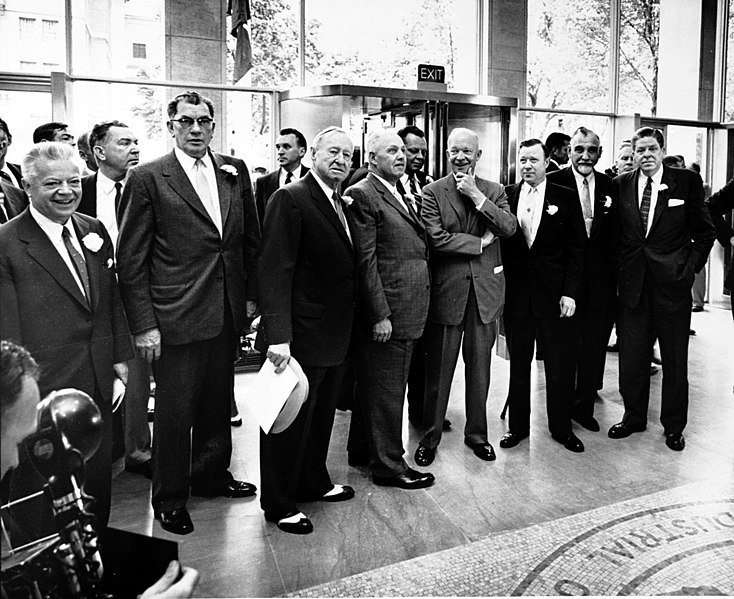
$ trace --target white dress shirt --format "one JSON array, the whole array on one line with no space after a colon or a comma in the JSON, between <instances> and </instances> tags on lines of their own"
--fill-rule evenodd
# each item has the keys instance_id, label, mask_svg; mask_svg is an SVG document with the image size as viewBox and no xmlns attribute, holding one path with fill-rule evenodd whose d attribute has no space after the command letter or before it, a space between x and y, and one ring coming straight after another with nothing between
<instances>
[{"instance_id":1,"label":"white dress shirt","mask_svg":"<svg viewBox=\"0 0 734 599\"><path fill-rule=\"evenodd\" d=\"M216 179L215 166L210 155L207 151L201 160L204 167L203 172L206 178L214 205L206 205L207 203L203 202L204 206L218 230L222 232L221 211L219 204L219 196ZM174 147L174 153L191 183L194 190L197 191L197 172L196 163L197 159L190 156L177 147Z\"/></svg>"},{"instance_id":2,"label":"white dress shirt","mask_svg":"<svg viewBox=\"0 0 734 599\"><path fill-rule=\"evenodd\" d=\"M374 172L370 173L373 175L387 188L407 214L411 214L401 195L400 194L397 189L396 184L391 184L386 180ZM407 189L405 193L408 193Z\"/></svg>"},{"instance_id":3,"label":"white dress shirt","mask_svg":"<svg viewBox=\"0 0 734 599\"><path fill-rule=\"evenodd\" d=\"M522 226L530 228L530 238L528 241L530 247L534 241L542 215L547 180L545 179L534 188L525 182L522 183L518 203L517 216Z\"/></svg>"},{"instance_id":4,"label":"white dress shirt","mask_svg":"<svg viewBox=\"0 0 734 599\"><path fill-rule=\"evenodd\" d=\"M657 202L658 194L660 190L661 181L663 173L663 168L662 165L652 177L652 191L650 201L650 206L648 215L646 235L650 231ZM643 173L641 169L639 171L637 182L637 195L638 207L641 205L644 189L647 183L648 176Z\"/></svg>"},{"instance_id":5,"label":"white dress shirt","mask_svg":"<svg viewBox=\"0 0 734 599\"><path fill-rule=\"evenodd\" d=\"M330 204L339 217L339 214L332 198L335 190L328 185L319 177L315 171L315 169L311 169L309 172L313 173L314 178L321 188L325 194L328 199ZM352 240L351 233L347 224L344 229L351 243ZM346 217L344 217L345 221L346 223Z\"/></svg>"},{"instance_id":6,"label":"white dress shirt","mask_svg":"<svg viewBox=\"0 0 734 599\"><path fill-rule=\"evenodd\" d=\"M113 247L116 248L118 232L118 225L116 217L115 200L116 195L115 182L104 175L101 171L97 171L96 189L97 199L96 211L97 213L97 219L101 221L109 233ZM126 178L119 182L122 184L121 193L124 189L124 186L126 182Z\"/></svg>"},{"instance_id":7,"label":"white dress shirt","mask_svg":"<svg viewBox=\"0 0 734 599\"><path fill-rule=\"evenodd\" d=\"M280 166L279 171L279 188L283 187L286 183L286 179L288 174L288 171ZM291 182L298 180L303 169L301 164L292 172L292 177Z\"/></svg>"}]
</instances>

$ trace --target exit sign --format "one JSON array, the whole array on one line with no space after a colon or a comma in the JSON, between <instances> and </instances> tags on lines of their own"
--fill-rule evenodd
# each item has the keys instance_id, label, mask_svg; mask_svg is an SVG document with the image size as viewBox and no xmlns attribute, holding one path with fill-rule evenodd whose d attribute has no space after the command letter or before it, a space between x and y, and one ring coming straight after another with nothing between
<instances>
[{"instance_id":1,"label":"exit sign","mask_svg":"<svg viewBox=\"0 0 734 599\"><path fill-rule=\"evenodd\" d=\"M437 65L419 64L418 67L418 83L432 83L445 84L445 67Z\"/></svg>"}]
</instances>

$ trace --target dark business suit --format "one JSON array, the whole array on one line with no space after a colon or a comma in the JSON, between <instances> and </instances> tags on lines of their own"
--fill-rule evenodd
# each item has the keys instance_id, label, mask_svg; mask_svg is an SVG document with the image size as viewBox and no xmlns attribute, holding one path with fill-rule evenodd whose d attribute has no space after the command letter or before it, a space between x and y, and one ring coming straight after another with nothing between
<instances>
[{"instance_id":1,"label":"dark business suit","mask_svg":"<svg viewBox=\"0 0 734 599\"><path fill-rule=\"evenodd\" d=\"M576 360L575 377L576 382L574 412L581 418L593 417L596 392L603 377L607 345L616 309L615 226L617 221L615 217L616 203L613 199L612 180L598 171L594 171L593 219L590 234L586 237L583 275L577 302L577 310L571 320L573 327L573 343L578 348ZM572 166L548 175L548 180L576 191L579 203L578 189Z\"/></svg>"},{"instance_id":2,"label":"dark business suit","mask_svg":"<svg viewBox=\"0 0 734 599\"><path fill-rule=\"evenodd\" d=\"M219 233L173 151L165 156L130 170L118 214L120 225L117 256L121 294L133 335L157 327L161 335L161 356L153 365L157 388L153 454L153 507L162 513L185 506L190 486L205 493L224 486L233 478L228 470L231 454L230 409L235 343L246 319L246 300L257 298L256 270L259 229L248 171L244 161L212 152L223 231ZM221 169L228 164L236 174Z\"/></svg>"},{"instance_id":3,"label":"dark business suit","mask_svg":"<svg viewBox=\"0 0 734 599\"><path fill-rule=\"evenodd\" d=\"M704 192L701 177L691 170L664 167L660 186L667 186L659 192L654 213L649 215L650 227L646 234L641 222L638 195L639 168L619 176L613 180L615 194L619 201L619 220L618 285L620 308L618 331L620 354L620 389L625 407L623 422L634 429L646 426L650 386L648 366L655 337L659 339L663 368L661 420L666 434L681 433L687 424L688 390L687 369L691 303L691 288L695 275L705 264L716 235L710 216L704 205Z\"/></svg>"},{"instance_id":4,"label":"dark business suit","mask_svg":"<svg viewBox=\"0 0 734 599\"><path fill-rule=\"evenodd\" d=\"M357 255L358 311L355 339L355 358L357 381L357 400L364 416L372 459L371 467L374 476L389 477L403 475L409 468L403 457L402 430L404 400L408 373L415 341L422 335L428 311L430 286L425 228L415 212L400 203L381 181L371 174L356 185L350 187L346 195L353 199L350 210L353 217ZM373 325L387 318L393 330L387 342L375 342L372 337Z\"/></svg>"},{"instance_id":5,"label":"dark business suit","mask_svg":"<svg viewBox=\"0 0 734 599\"><path fill-rule=\"evenodd\" d=\"M260 177L255 181L255 200L258 213L258 217L261 227L263 222L267 204L270 198L279 187L280 174L281 168ZM293 181L302 178L308 172L309 168L301 164L293 174Z\"/></svg>"},{"instance_id":6,"label":"dark business suit","mask_svg":"<svg viewBox=\"0 0 734 599\"><path fill-rule=\"evenodd\" d=\"M504 302L505 280L499 246L497 240L482 250L480 237L488 230L500 237L512 236L517 226L516 218L510 213L503 187L496 183L476 178L476 186L487 199L478 211L471 201L458 191L453 173L423 188L422 218L426 228L431 258L431 294L427 326L424 337L427 355L426 397L424 407L424 435L419 444L434 450L440 442L453 377L463 336L463 356L465 364L466 391L465 396L466 414L465 441L473 445L488 444L486 410L489 385L492 347L496 338L496 320L501 314Z\"/></svg>"},{"instance_id":7,"label":"dark business suit","mask_svg":"<svg viewBox=\"0 0 734 599\"><path fill-rule=\"evenodd\" d=\"M706 205L712 218L717 234L717 238L722 245L726 248L731 248L731 240L734 235L734 229L724 220L723 215L734 208L734 179L731 179L724 187L715 193L706 201ZM730 291L734 292L734 259L731 259L725 277L724 284ZM734 301L732 301L732 312L734 316Z\"/></svg>"},{"instance_id":8,"label":"dark business suit","mask_svg":"<svg viewBox=\"0 0 734 599\"><path fill-rule=\"evenodd\" d=\"M290 427L280 434L261 435L261 505L267 516L277 519L297 509L296 500L320 497L332 488L326 461L342 371L351 340L355 298L355 252L334 208L310 172L304 178L278 190L267 205L263 230L263 240L259 262L261 326L258 332L257 347L263 351L270 345L290 342L290 353L300 363L309 381L309 395L298 416ZM352 220L348 209L342 204L347 221ZM303 461L300 470L296 466L300 453Z\"/></svg>"},{"instance_id":9,"label":"dark business suit","mask_svg":"<svg viewBox=\"0 0 734 599\"><path fill-rule=\"evenodd\" d=\"M24 190L20 189L8 183L4 180L0 179L0 191L3 195L3 201L8 220L13 218L18 215L28 206L29 202L28 198Z\"/></svg>"},{"instance_id":10,"label":"dark business suit","mask_svg":"<svg viewBox=\"0 0 734 599\"><path fill-rule=\"evenodd\" d=\"M85 490L98 500L94 508L99 524L105 527L109 516L111 476L111 418L112 390L114 378L113 364L125 362L133 356L129 334L116 282L112 244L105 229L98 220L74 213L71 219L86 262L90 287L91 307L87 301L62 257L27 209L19 216L0 228L0 337L23 345L32 352L41 369L39 384L42 397L55 389L76 388L90 395L101 410L104 427L102 445L87 465ZM83 240L90 233L98 235L104 242L96 253L87 248Z\"/></svg>"},{"instance_id":11,"label":"dark business suit","mask_svg":"<svg viewBox=\"0 0 734 599\"><path fill-rule=\"evenodd\" d=\"M537 337L545 351L546 401L550 433L564 438L571 432L571 412L573 397L574 361L567 358L572 353L572 332L570 318L560 318L560 300L563 295L578 301L582 280L586 234L580 205L572 190L547 181L541 216L534 241L530 248L520 225L512 237L501 241L502 255L507 283L504 318L510 356L509 411L509 431L522 437L529 434L530 420L530 374L534 343ZM527 183L519 183L506 188L512 213L517 214L521 187Z\"/></svg>"}]
</instances>

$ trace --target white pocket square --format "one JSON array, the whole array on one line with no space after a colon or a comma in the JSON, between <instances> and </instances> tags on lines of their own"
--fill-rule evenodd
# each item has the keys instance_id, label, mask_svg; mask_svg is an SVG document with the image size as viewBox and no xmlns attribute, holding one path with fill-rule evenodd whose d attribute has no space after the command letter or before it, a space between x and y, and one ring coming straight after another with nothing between
<instances>
[{"instance_id":1,"label":"white pocket square","mask_svg":"<svg viewBox=\"0 0 734 599\"><path fill-rule=\"evenodd\" d=\"M670 199L668 203L668 207L675 207L684 205L684 200L680 199Z\"/></svg>"}]
</instances>

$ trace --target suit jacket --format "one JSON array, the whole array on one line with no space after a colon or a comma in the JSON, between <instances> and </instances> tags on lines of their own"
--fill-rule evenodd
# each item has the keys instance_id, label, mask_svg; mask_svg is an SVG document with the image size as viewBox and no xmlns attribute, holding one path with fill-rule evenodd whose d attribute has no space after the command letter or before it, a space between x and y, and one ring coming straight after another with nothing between
<instances>
[{"instance_id":1,"label":"suit jacket","mask_svg":"<svg viewBox=\"0 0 734 599\"><path fill-rule=\"evenodd\" d=\"M291 341L291 353L302 365L316 367L336 366L345 360L350 343L356 295L356 261L354 249L330 200L310 172L303 178L276 191L267 207L264 221L262 249L259 262L261 323L257 344L258 349L265 349L269 345ZM343 206L352 237L354 228L349 209Z\"/></svg>"},{"instance_id":2,"label":"suit jacket","mask_svg":"<svg viewBox=\"0 0 734 599\"><path fill-rule=\"evenodd\" d=\"M118 211L119 230L117 259L120 290L132 333L137 334L158 326L164 344L179 345L213 338L221 332L224 321L225 293L237 334L246 322L246 299L257 299L257 254L260 238L257 217L248 170L244 162L234 157L211 153L216 175L223 230L221 237L175 154L171 153L130 170ZM224 164L236 168L236 175L221 170Z\"/></svg>"},{"instance_id":3,"label":"suit jacket","mask_svg":"<svg viewBox=\"0 0 734 599\"><path fill-rule=\"evenodd\" d=\"M82 198L76 211L96 218L97 214L96 194L97 174L96 172L82 178Z\"/></svg>"},{"instance_id":4,"label":"suit jacket","mask_svg":"<svg viewBox=\"0 0 734 599\"><path fill-rule=\"evenodd\" d=\"M16 164L10 163L6 161L6 164L8 168L13 174L18 181L22 180L22 171L20 165Z\"/></svg>"},{"instance_id":5,"label":"suit jacket","mask_svg":"<svg viewBox=\"0 0 734 599\"><path fill-rule=\"evenodd\" d=\"M488 230L500 237L507 237L513 234L517 226L517 220L510 212L503 186L476 177L477 188L488 198L482 205L482 211L476 210L472 202L461 195L457 189L453 173L425 186L422 191L423 198L421 215L426 228L431 256L431 297L428 320L439 324L457 325L462 322L470 290L473 283L479 311L483 323L488 324L499 318L504 302L505 282L499 245L496 241L482 251L480 238Z\"/></svg>"},{"instance_id":6,"label":"suit jacket","mask_svg":"<svg viewBox=\"0 0 734 599\"><path fill-rule=\"evenodd\" d=\"M594 214L590 234L585 241L584 265L581 290L578 301L593 311L598 311L612 304L616 297L616 263L615 259L616 245L616 202L613 197L612 180L604 174L595 170L594 175L595 182L594 203ZM574 190L580 207L580 201L573 168L569 167L549 174L547 180Z\"/></svg>"},{"instance_id":7,"label":"suit jacket","mask_svg":"<svg viewBox=\"0 0 734 599\"><path fill-rule=\"evenodd\" d=\"M267 174L262 176L255 181L255 200L258 213L258 217L261 227L263 222L267 203L272 195L279 187L280 168ZM308 172L309 168L301 164L297 175L295 175L294 181L303 177Z\"/></svg>"},{"instance_id":8,"label":"suit jacket","mask_svg":"<svg viewBox=\"0 0 734 599\"><path fill-rule=\"evenodd\" d=\"M422 334L427 317L430 294L430 283L425 228L415 213L404 208L382 182L371 173L367 178L350 187L346 195L354 199L350 207L354 222L357 253L358 311L362 316L362 325L370 332L373 324L389 317L392 325L392 339L418 339Z\"/></svg>"},{"instance_id":9,"label":"suit jacket","mask_svg":"<svg viewBox=\"0 0 734 599\"><path fill-rule=\"evenodd\" d=\"M706 201L706 205L712 218L717 234L717 238L724 247L730 247L732 237L734 237L734 229L724 220L723 215L734 208L734 179L731 179L724 187L715 193ZM724 283L728 289L734 290L734 259L730 261Z\"/></svg>"},{"instance_id":10,"label":"suit jacket","mask_svg":"<svg viewBox=\"0 0 734 599\"><path fill-rule=\"evenodd\" d=\"M690 294L695 274L704 266L716 235L711 218L704 205L704 194L702 181L699 175L693 171L663 166L661 184L667 187L659 192L649 232L645 235L640 218L637 185L638 169L622 174L613 180L614 191L619 200L619 229L618 284L620 301L631 310L637 306L647 274L655 278L661 293L657 299L665 309L673 310L680 309L686 302L690 302Z\"/></svg>"},{"instance_id":11,"label":"suit jacket","mask_svg":"<svg viewBox=\"0 0 734 599\"><path fill-rule=\"evenodd\" d=\"M0 315L0 337L22 344L31 351L41 368L40 389L42 396L53 390L69 387L77 388L96 398L95 381L105 401L111 401L114 376L112 365L133 358L129 334L116 282L112 243L101 222L84 215L73 214L71 218L82 247L89 275L91 294L91 309L68 267L46 235L26 209L21 215L0 228L0 293L2 308ZM89 232L102 237L103 245L97 252L90 251L82 241Z\"/></svg>"},{"instance_id":12,"label":"suit jacket","mask_svg":"<svg viewBox=\"0 0 734 599\"><path fill-rule=\"evenodd\" d=\"M3 180L0 178L0 192L2 192L4 200L4 204L9 220L20 214L29 204L28 198L24 190L19 189Z\"/></svg>"},{"instance_id":13,"label":"suit jacket","mask_svg":"<svg viewBox=\"0 0 734 599\"><path fill-rule=\"evenodd\" d=\"M583 270L586 235L581 208L574 191L547 180L543 209L533 245L529 248L520 225L512 237L501 240L501 245L507 283L506 302L506 315L516 318L522 317L531 311L536 318L560 318L560 297L567 296L576 300L579 296ZM522 182L506 187L511 212L516 215Z\"/></svg>"}]
</instances>

